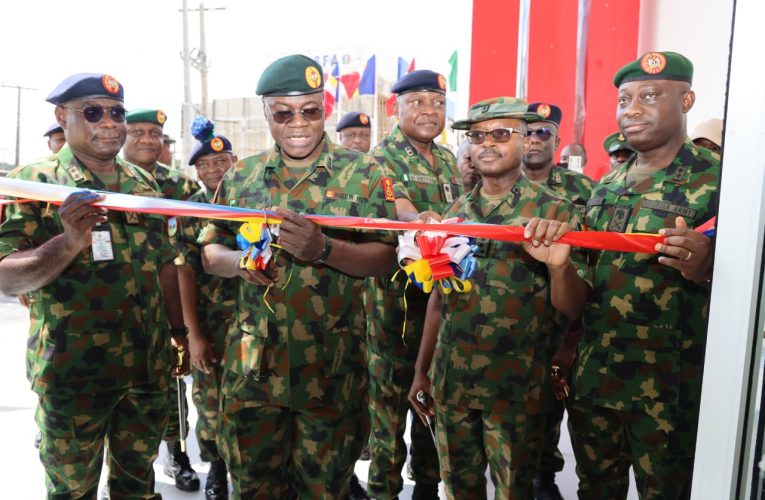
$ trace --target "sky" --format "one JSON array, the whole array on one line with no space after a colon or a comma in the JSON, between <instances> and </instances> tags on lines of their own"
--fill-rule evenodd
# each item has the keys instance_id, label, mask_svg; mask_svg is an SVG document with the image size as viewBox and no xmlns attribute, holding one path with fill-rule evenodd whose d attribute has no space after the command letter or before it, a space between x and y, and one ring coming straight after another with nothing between
<instances>
[{"instance_id":1,"label":"sky","mask_svg":"<svg viewBox=\"0 0 765 500\"><path fill-rule=\"evenodd\" d=\"M79 72L109 73L121 82L125 90L125 106L129 109L148 107L162 109L169 116L164 130L175 138L181 137L181 109L183 101L182 22L182 0L140 0L120 1L72 0L66 1L39 0L4 4L0 44L0 84L33 88L21 92L21 130L20 163L26 163L49 153L43 133L54 121L53 106L44 99L62 79ZM208 82L210 99L252 97L261 72L273 59L292 52L315 56L350 53L361 59L376 54L378 76L395 81L397 57L416 60L417 69L430 69L449 75L448 57L457 49L459 56L458 93L451 95L457 103L457 116L467 110L472 0L457 0L446 2L433 0L370 2L351 1L313 2L294 0L288 3L240 0L207 0L205 8L226 8L205 13L205 27L209 68ZM0 162L14 163L15 155L17 90L0 87ZM190 49L199 48L199 12L188 12ZM191 68L192 100L198 101L201 95L199 71ZM188 9L197 9L199 2L188 0Z\"/></svg>"}]
</instances>

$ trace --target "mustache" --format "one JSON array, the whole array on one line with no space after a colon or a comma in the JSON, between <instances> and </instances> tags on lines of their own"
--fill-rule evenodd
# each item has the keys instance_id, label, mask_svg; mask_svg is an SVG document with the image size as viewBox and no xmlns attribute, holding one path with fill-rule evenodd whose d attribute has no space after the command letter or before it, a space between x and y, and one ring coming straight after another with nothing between
<instances>
[{"instance_id":1,"label":"mustache","mask_svg":"<svg viewBox=\"0 0 765 500\"><path fill-rule=\"evenodd\" d=\"M492 147L492 148L485 149L480 152L477 159L481 159L487 156L500 156L500 155L496 149Z\"/></svg>"}]
</instances>

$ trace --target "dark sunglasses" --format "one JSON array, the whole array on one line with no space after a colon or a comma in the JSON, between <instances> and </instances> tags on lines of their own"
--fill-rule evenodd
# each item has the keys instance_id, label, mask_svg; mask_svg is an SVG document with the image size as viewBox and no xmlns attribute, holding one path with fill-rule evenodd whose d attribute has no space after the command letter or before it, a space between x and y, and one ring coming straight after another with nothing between
<instances>
[{"instance_id":1,"label":"dark sunglasses","mask_svg":"<svg viewBox=\"0 0 765 500\"><path fill-rule=\"evenodd\" d=\"M529 129L527 132L527 136L530 138L536 135L539 140L544 141L548 141L551 137L555 135L555 132L549 128L543 127L535 130Z\"/></svg>"},{"instance_id":2,"label":"dark sunglasses","mask_svg":"<svg viewBox=\"0 0 765 500\"><path fill-rule=\"evenodd\" d=\"M481 144L486 140L487 135L491 135L495 143L501 143L508 142L511 138L513 133L517 133L523 136L526 134L522 131L511 128L499 128L489 131L490 132L477 130L465 132L468 140L471 144Z\"/></svg>"},{"instance_id":3,"label":"dark sunglasses","mask_svg":"<svg viewBox=\"0 0 765 500\"><path fill-rule=\"evenodd\" d=\"M85 120L92 123L98 123L107 111L112 121L119 123L125 122L126 109L120 106L104 107L92 105L83 108L78 108L61 106L66 109L70 109L83 114Z\"/></svg>"},{"instance_id":4,"label":"dark sunglasses","mask_svg":"<svg viewBox=\"0 0 765 500\"><path fill-rule=\"evenodd\" d=\"M275 122L279 124L285 124L291 122L297 114L302 114L305 119L309 121L316 121L322 119L324 109L319 107L310 107L312 108L307 108L300 111L285 110L279 111L271 111L269 110Z\"/></svg>"}]
</instances>

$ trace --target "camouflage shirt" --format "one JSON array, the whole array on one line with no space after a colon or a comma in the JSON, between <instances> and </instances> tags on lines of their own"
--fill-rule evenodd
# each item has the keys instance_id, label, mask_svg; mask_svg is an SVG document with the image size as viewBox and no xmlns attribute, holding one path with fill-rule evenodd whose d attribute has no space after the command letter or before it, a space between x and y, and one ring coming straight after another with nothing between
<instances>
[{"instance_id":1,"label":"camouflage shirt","mask_svg":"<svg viewBox=\"0 0 765 500\"><path fill-rule=\"evenodd\" d=\"M179 224L180 228L176 239L180 247L180 259L175 260L177 264L188 264L194 271L197 288L198 306L198 316L202 334L213 344L217 359L222 359L227 332L233 316L236 296L239 288L238 278L224 278L206 273L202 266L201 260L200 247L196 240L203 227L211 221L207 219L184 217ZM212 195L206 188L202 188L191 196L188 201L211 204Z\"/></svg>"},{"instance_id":2,"label":"camouflage shirt","mask_svg":"<svg viewBox=\"0 0 765 500\"><path fill-rule=\"evenodd\" d=\"M154 381L164 382L170 366L171 348L159 281L159 271L162 265L173 260L173 247L167 235L164 217L157 215L109 211L107 226L111 237L114 260L94 262L90 246L82 251L61 274L49 284L31 293L30 316L31 321L27 353L27 376L36 392L66 391L87 392L107 391ZM8 206L6 210L7 220L0 228L0 259L18 251L36 248L64 231L56 207L42 202L32 202ZM8 177L87 189L104 189L102 182L78 162L67 144L58 154L35 163L15 169ZM120 193L160 197L158 186L144 170L117 158Z\"/></svg>"},{"instance_id":3,"label":"camouflage shirt","mask_svg":"<svg viewBox=\"0 0 765 500\"><path fill-rule=\"evenodd\" d=\"M403 297L407 279L403 273L399 273L394 281L390 280L398 268L394 268L389 275L370 278L365 298L368 310L368 349L370 353L370 370L378 377L389 377L390 367L386 360L407 361L413 363L417 355L422 326L421 322L428 296L414 286L406 287L406 296L408 309L406 335L410 341L402 342L404 315ZM419 212L430 210L440 214L462 193L462 180L453 154L445 147L431 144L436 165L432 166L415 149L397 126L386 138L370 152L379 163L388 166L398 180L402 181L408 197ZM417 308L421 309L420 315L415 312Z\"/></svg>"},{"instance_id":4,"label":"camouflage shirt","mask_svg":"<svg viewBox=\"0 0 765 500\"><path fill-rule=\"evenodd\" d=\"M199 185L182 171L171 168L161 163L156 162L151 174L159 186L164 197L168 199L182 200L186 200L199 189Z\"/></svg>"},{"instance_id":5,"label":"camouflage shirt","mask_svg":"<svg viewBox=\"0 0 765 500\"><path fill-rule=\"evenodd\" d=\"M674 411L698 407L707 324L709 290L707 286L684 279L680 273L659 263L657 254L593 251L593 288L583 316L584 333L580 345L580 359L575 381L578 398L585 398L598 405L621 410L639 409L647 412ZM718 200L717 188L720 174L719 156L686 142L670 165L632 187L627 186L627 174L636 161L634 157L618 169L607 174L595 188L587 207L586 223L589 228L606 231L656 233L663 227L675 227L675 218L682 215L690 227L697 227L716 215Z\"/></svg>"},{"instance_id":6,"label":"camouflage shirt","mask_svg":"<svg viewBox=\"0 0 765 500\"><path fill-rule=\"evenodd\" d=\"M553 397L548 375L550 358L547 349L552 334L560 337L561 331L553 328L554 312L550 295L550 279L547 266L530 256L520 244L480 239L475 273L470 280L473 286L469 293L453 293L442 296L441 322L431 372L433 397L444 404L484 410L501 410L503 400L523 403L528 413L549 412ZM460 197L443 216L503 225L525 225L533 216L579 224L578 214L573 204L556 196L546 188L533 184L525 176L521 176L506 196L489 199L481 192L481 181L472 191ZM590 280L584 254L574 251L572 261L580 277Z\"/></svg>"},{"instance_id":7,"label":"camouflage shirt","mask_svg":"<svg viewBox=\"0 0 765 500\"><path fill-rule=\"evenodd\" d=\"M363 393L367 383L365 360L365 319L361 299L363 279L352 277L327 266L300 261L277 249L275 255L276 285L264 296L265 288L240 280L233 329L228 337L224 362L224 394L262 404L299 408L321 405L342 405ZM217 204L261 209L276 206L302 213L396 218L394 200L385 198L386 170L372 161L371 157L338 147L324 136L321 154L299 179L294 179L283 161L278 147L239 162L226 173L218 189ZM235 236L241 223L216 221L206 226L199 239L202 245L216 243L235 249ZM353 231L324 228L324 233L336 239L353 242L382 241L395 246L395 235L364 231Z\"/></svg>"},{"instance_id":8,"label":"camouflage shirt","mask_svg":"<svg viewBox=\"0 0 765 500\"><path fill-rule=\"evenodd\" d=\"M544 185L559 197L570 201L575 204L579 212L580 217L583 221L585 214L585 208L588 200L589 200L594 183L589 177L569 169L554 165L549 173Z\"/></svg>"}]
</instances>

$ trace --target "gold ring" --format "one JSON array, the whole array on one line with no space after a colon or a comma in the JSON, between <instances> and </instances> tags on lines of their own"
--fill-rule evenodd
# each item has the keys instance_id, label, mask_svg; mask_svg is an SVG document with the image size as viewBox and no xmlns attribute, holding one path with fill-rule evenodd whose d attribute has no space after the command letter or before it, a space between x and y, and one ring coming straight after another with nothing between
<instances>
[{"instance_id":1,"label":"gold ring","mask_svg":"<svg viewBox=\"0 0 765 500\"><path fill-rule=\"evenodd\" d=\"M691 259L692 255L693 255L691 251L689 251L687 257L682 260L685 261L689 261Z\"/></svg>"}]
</instances>

